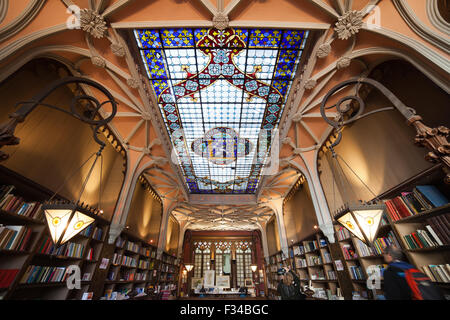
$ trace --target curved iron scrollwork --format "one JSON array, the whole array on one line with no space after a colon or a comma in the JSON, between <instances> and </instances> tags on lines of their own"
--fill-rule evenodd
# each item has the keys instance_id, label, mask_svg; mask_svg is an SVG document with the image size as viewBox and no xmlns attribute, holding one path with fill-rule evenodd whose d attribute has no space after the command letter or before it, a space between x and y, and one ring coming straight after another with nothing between
<instances>
[{"instance_id":1,"label":"curved iron scrollwork","mask_svg":"<svg viewBox=\"0 0 450 320\"><path fill-rule=\"evenodd\" d=\"M444 126L440 126L436 128L431 128L427 126L422 122L422 118L416 114L415 110L407 106L402 102L387 88L376 80L365 78L354 78L338 84L327 93L322 102L320 108L320 112L324 120L338 131L337 138L330 147L331 151L341 141L342 137L341 129L345 126L365 117L379 112L396 109L406 118L408 124L416 129L416 134L415 143L419 146L425 147L431 151L424 157L428 161L434 163L443 162L446 174L445 181L450 184L450 145L448 138L450 134L450 130ZM346 96L340 99L337 103L327 107L327 102L332 96L348 86L355 85L366 84L373 86L383 94L392 103L393 107L382 108L365 113L365 104L361 97L354 95ZM335 108L338 114L336 119L330 119L326 114L326 110ZM358 105L358 109L351 115L347 114L350 109L350 101L356 101ZM346 120L345 116L350 116Z\"/></svg>"},{"instance_id":2,"label":"curved iron scrollwork","mask_svg":"<svg viewBox=\"0 0 450 320\"><path fill-rule=\"evenodd\" d=\"M53 82L36 95L29 101L20 102L16 105L21 107L9 116L10 120L6 123L0 126L0 148L6 145L17 145L20 141L19 137L14 136L14 132L17 125L25 120L26 117L38 106L45 106L68 114L93 127L93 136L96 142L101 146L99 153L105 147L105 143L98 138L98 130L103 126L110 122L114 117L117 111L117 103L109 91L97 82L81 77L67 77ZM103 102L99 102L96 98L90 95L84 94L74 96L71 101L69 111L60 107L44 103L43 101L58 88L69 84L83 84L94 88L98 90L106 96L107 100ZM100 109L108 103L111 103L111 113L107 118L103 119L99 113ZM82 101L88 102L90 106L88 114L81 112L78 107ZM9 155L0 151L0 162L9 158Z\"/></svg>"}]
</instances>

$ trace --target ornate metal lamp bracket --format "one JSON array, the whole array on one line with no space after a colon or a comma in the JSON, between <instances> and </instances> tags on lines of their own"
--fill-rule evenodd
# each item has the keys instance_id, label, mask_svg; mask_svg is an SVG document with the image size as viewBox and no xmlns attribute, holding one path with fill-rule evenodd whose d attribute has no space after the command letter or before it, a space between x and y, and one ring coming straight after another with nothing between
<instances>
[{"instance_id":1,"label":"ornate metal lamp bracket","mask_svg":"<svg viewBox=\"0 0 450 320\"><path fill-rule=\"evenodd\" d=\"M101 85L91 80L79 77L67 77L53 82L40 92L34 96L31 100L18 103L21 107L16 111L9 115L10 120L0 126L0 148L6 145L19 145L20 139L14 135L15 129L18 124L24 121L27 116L38 106L41 105L64 112L92 126L93 126L93 136L95 140L100 146L99 154L105 146L105 143L99 139L97 135L99 128L108 123L113 119L117 111L117 103L109 91ZM72 98L69 111L56 106L44 103L43 102L53 91L62 86L73 83L78 84L83 84L94 88L100 91L109 99L101 103L94 96L83 94L77 95ZM77 106L80 101L88 101L93 105L89 117L78 111ZM101 108L107 103L111 103L111 113L108 117L104 119L100 117L95 118ZM9 155L0 151L0 162L9 158Z\"/></svg>"},{"instance_id":2,"label":"ornate metal lamp bracket","mask_svg":"<svg viewBox=\"0 0 450 320\"><path fill-rule=\"evenodd\" d=\"M428 161L434 163L442 162L446 173L445 182L450 184L450 145L448 138L450 134L450 130L446 127L442 126L435 128L431 128L427 126L422 122L422 118L416 114L415 110L407 106L398 99L392 92L379 82L368 78L355 78L342 82L331 89L324 98L320 107L320 112L324 120L337 130L338 136L334 143L330 146L330 150L334 153L333 147L337 145L341 140L342 136L341 131L344 126L352 123L362 118L372 114L393 109L392 107L376 109L370 112L364 113L365 107L364 101L357 95L351 95L343 97L334 105L327 107L327 101L336 93L342 89L350 85L361 84L367 84L374 87L390 100L394 108L398 110L407 120L407 124L413 127L416 131L415 144L422 147L426 147L430 152L424 157ZM358 104L358 110L348 118L344 120L344 116L349 110L349 103L343 104L349 101L356 101ZM338 115L335 119L327 118L326 110L336 108Z\"/></svg>"}]
</instances>

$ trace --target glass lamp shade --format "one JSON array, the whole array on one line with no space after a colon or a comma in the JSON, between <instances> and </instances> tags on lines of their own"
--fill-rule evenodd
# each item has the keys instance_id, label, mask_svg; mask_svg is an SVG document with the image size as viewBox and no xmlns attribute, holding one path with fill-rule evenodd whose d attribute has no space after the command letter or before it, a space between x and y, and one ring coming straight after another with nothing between
<instances>
[{"instance_id":1,"label":"glass lamp shade","mask_svg":"<svg viewBox=\"0 0 450 320\"><path fill-rule=\"evenodd\" d=\"M60 246L72 238L96 220L89 216L89 211L75 204L70 203L66 204L61 204L57 203L53 204L44 204L42 209L44 211L48 227L53 241L56 246Z\"/></svg>"},{"instance_id":2,"label":"glass lamp shade","mask_svg":"<svg viewBox=\"0 0 450 320\"><path fill-rule=\"evenodd\" d=\"M186 264L185 267L188 272L190 272L193 268L194 266L191 264Z\"/></svg>"},{"instance_id":3,"label":"glass lamp shade","mask_svg":"<svg viewBox=\"0 0 450 320\"><path fill-rule=\"evenodd\" d=\"M369 245L373 242L376 237L384 209L384 204L373 204L369 205L347 206L343 211L336 216L336 220L362 241Z\"/></svg>"},{"instance_id":4,"label":"glass lamp shade","mask_svg":"<svg viewBox=\"0 0 450 320\"><path fill-rule=\"evenodd\" d=\"M256 272L257 268L257 265L253 264L250 266L250 267L252 271L252 272Z\"/></svg>"}]
</instances>

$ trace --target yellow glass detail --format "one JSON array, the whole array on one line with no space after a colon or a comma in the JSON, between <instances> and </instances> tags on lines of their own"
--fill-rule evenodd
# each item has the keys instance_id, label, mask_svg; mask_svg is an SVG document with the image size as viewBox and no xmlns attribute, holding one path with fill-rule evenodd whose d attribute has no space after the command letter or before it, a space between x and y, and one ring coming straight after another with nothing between
<instances>
[{"instance_id":1,"label":"yellow glass detail","mask_svg":"<svg viewBox=\"0 0 450 320\"><path fill-rule=\"evenodd\" d=\"M61 219L59 217L55 217L54 219L53 217L52 223L54 226L58 226L61 222Z\"/></svg>"}]
</instances>

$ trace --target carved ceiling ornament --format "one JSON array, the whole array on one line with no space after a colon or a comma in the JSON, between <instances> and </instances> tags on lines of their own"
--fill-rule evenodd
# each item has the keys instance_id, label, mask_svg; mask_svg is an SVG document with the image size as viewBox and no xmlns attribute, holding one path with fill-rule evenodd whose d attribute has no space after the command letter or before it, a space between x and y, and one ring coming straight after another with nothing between
<instances>
[{"instance_id":1,"label":"carved ceiling ornament","mask_svg":"<svg viewBox=\"0 0 450 320\"><path fill-rule=\"evenodd\" d=\"M330 43L324 43L318 48L317 55L318 58L323 58L327 57L330 53L331 51L331 47Z\"/></svg>"},{"instance_id":2,"label":"carved ceiling ornament","mask_svg":"<svg viewBox=\"0 0 450 320\"><path fill-rule=\"evenodd\" d=\"M112 43L110 46L111 50L113 53L115 55L119 57L124 57L126 53L125 50L120 44L116 43Z\"/></svg>"},{"instance_id":3,"label":"carved ceiling ornament","mask_svg":"<svg viewBox=\"0 0 450 320\"><path fill-rule=\"evenodd\" d=\"M362 12L355 10L347 12L339 18L335 25L334 29L337 33L339 39L344 40L348 39L354 35L359 32L363 25L363 16Z\"/></svg>"},{"instance_id":4,"label":"carved ceiling ornament","mask_svg":"<svg viewBox=\"0 0 450 320\"><path fill-rule=\"evenodd\" d=\"M106 61L102 58L98 56L93 56L92 58L91 56L91 61L93 64L94 65L101 68L105 68L106 66Z\"/></svg>"},{"instance_id":5,"label":"carved ceiling ornament","mask_svg":"<svg viewBox=\"0 0 450 320\"><path fill-rule=\"evenodd\" d=\"M82 9L80 12L80 24L83 31L87 32L96 38L103 38L105 35L107 29L105 20L101 15L94 11L90 9Z\"/></svg>"},{"instance_id":6,"label":"carved ceiling ornament","mask_svg":"<svg viewBox=\"0 0 450 320\"><path fill-rule=\"evenodd\" d=\"M214 28L221 30L226 29L229 25L229 21L228 17L224 14L220 12L213 17L213 24Z\"/></svg>"},{"instance_id":7,"label":"carved ceiling ornament","mask_svg":"<svg viewBox=\"0 0 450 320\"><path fill-rule=\"evenodd\" d=\"M317 81L313 79L310 79L306 81L305 86L304 86L306 90L311 90L317 85Z\"/></svg>"},{"instance_id":8,"label":"carved ceiling ornament","mask_svg":"<svg viewBox=\"0 0 450 320\"><path fill-rule=\"evenodd\" d=\"M138 80L133 78L129 78L128 80L127 78L127 85L132 88L135 89L139 87L139 82Z\"/></svg>"},{"instance_id":9,"label":"carved ceiling ornament","mask_svg":"<svg viewBox=\"0 0 450 320\"><path fill-rule=\"evenodd\" d=\"M351 59L348 57L342 57L336 62L336 66L338 70L343 69L349 67L351 63Z\"/></svg>"}]
</instances>

